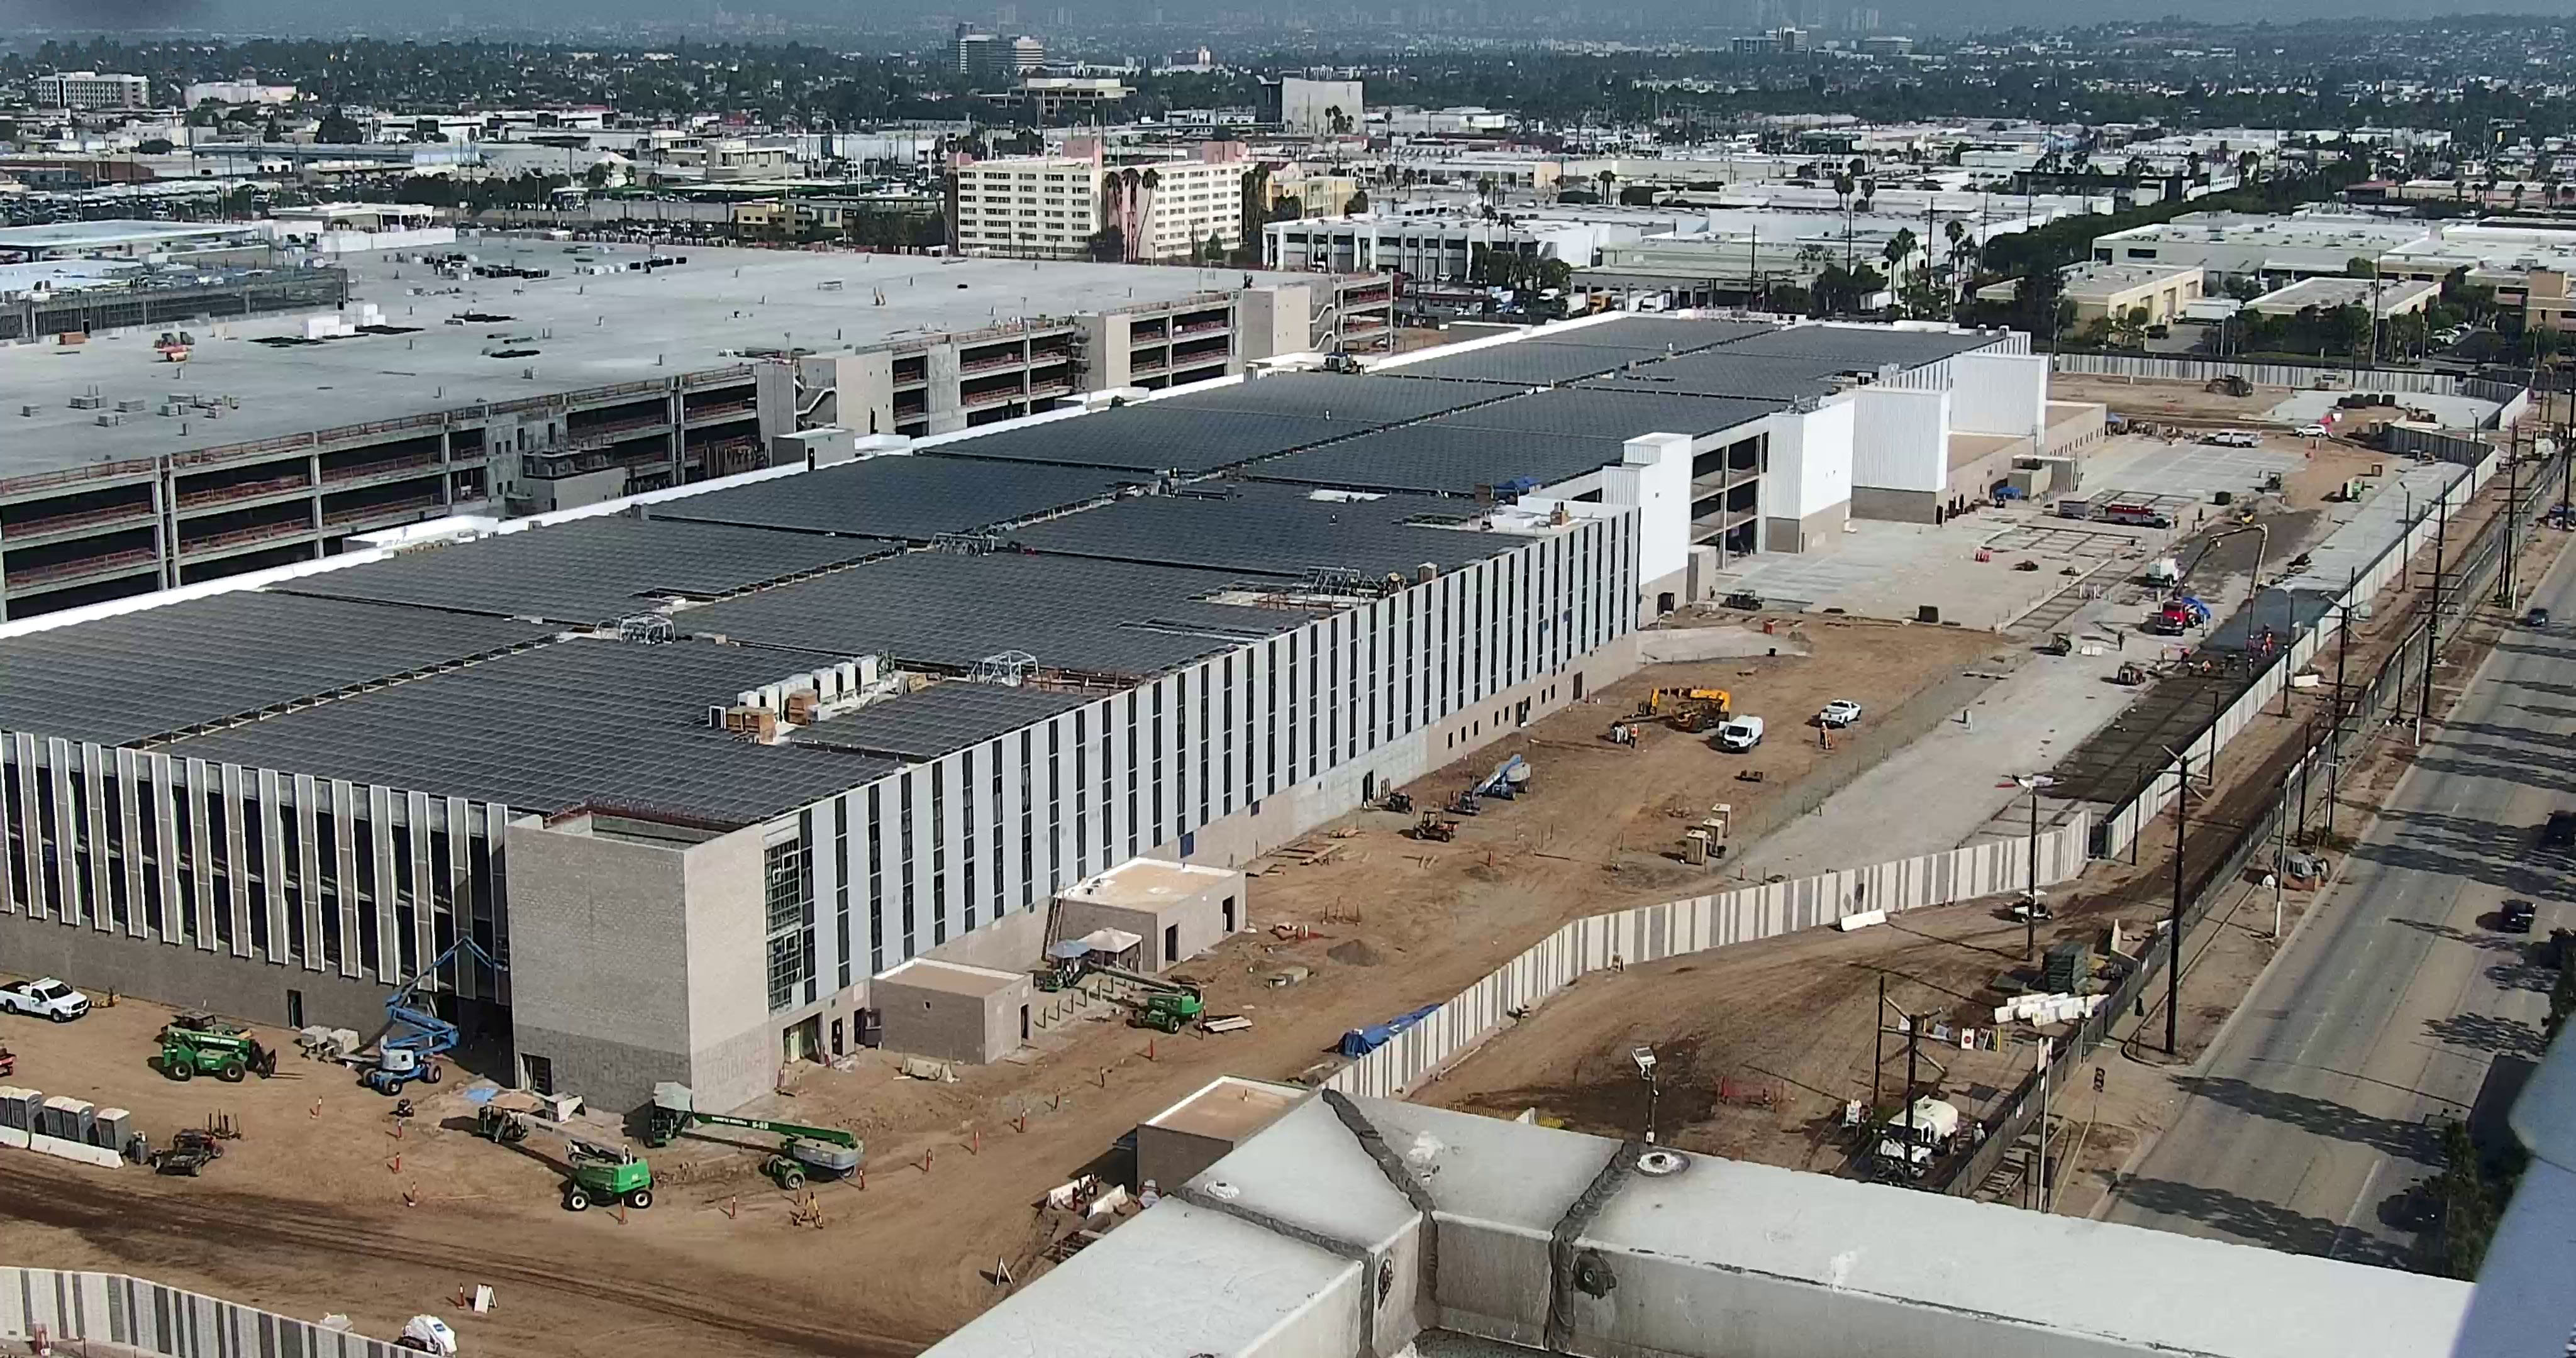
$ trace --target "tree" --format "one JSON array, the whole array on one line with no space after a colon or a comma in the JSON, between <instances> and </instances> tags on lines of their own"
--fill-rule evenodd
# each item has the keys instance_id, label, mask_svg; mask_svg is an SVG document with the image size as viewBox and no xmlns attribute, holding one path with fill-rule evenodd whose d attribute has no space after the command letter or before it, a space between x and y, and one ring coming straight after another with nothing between
<instances>
[{"instance_id":1,"label":"tree","mask_svg":"<svg viewBox=\"0 0 2576 1358\"><path fill-rule=\"evenodd\" d=\"M327 108L317 127L315 141L326 144L353 144L364 140L364 133L355 121L346 116L341 107L335 105Z\"/></svg>"},{"instance_id":2,"label":"tree","mask_svg":"<svg viewBox=\"0 0 2576 1358\"><path fill-rule=\"evenodd\" d=\"M1350 132L1352 124L1351 116L1338 105L1327 106L1325 113L1326 124L1330 134L1337 137L1346 135Z\"/></svg>"},{"instance_id":3,"label":"tree","mask_svg":"<svg viewBox=\"0 0 2576 1358\"><path fill-rule=\"evenodd\" d=\"M138 154L150 156L167 155L174 149L173 143L167 139L157 137L144 140L137 145L136 150Z\"/></svg>"},{"instance_id":4,"label":"tree","mask_svg":"<svg viewBox=\"0 0 2576 1358\"><path fill-rule=\"evenodd\" d=\"M1357 215L1369 211L1370 201L1364 190L1355 190L1343 205L1344 215Z\"/></svg>"},{"instance_id":5,"label":"tree","mask_svg":"<svg viewBox=\"0 0 2576 1358\"><path fill-rule=\"evenodd\" d=\"M1125 240L1123 231L1115 225L1104 227L1094 233L1088 241L1091 257L1097 262L1123 262L1125 258Z\"/></svg>"},{"instance_id":6,"label":"tree","mask_svg":"<svg viewBox=\"0 0 2576 1358\"><path fill-rule=\"evenodd\" d=\"M1855 182L1851 176L1838 173L1832 178L1832 188L1838 199L1837 211L1845 211L1848 207L1848 201L1854 190Z\"/></svg>"},{"instance_id":7,"label":"tree","mask_svg":"<svg viewBox=\"0 0 2576 1358\"><path fill-rule=\"evenodd\" d=\"M1902 228L1882 247L1881 256L1888 266L1889 277L1896 277L1904 271L1905 262L1913 256L1918 246L1918 241L1910 228Z\"/></svg>"},{"instance_id":8,"label":"tree","mask_svg":"<svg viewBox=\"0 0 2576 1358\"><path fill-rule=\"evenodd\" d=\"M1618 178L1615 172L1607 167L1596 173L1595 178L1600 186L1601 200L1605 202L1614 201L1614 188Z\"/></svg>"}]
</instances>

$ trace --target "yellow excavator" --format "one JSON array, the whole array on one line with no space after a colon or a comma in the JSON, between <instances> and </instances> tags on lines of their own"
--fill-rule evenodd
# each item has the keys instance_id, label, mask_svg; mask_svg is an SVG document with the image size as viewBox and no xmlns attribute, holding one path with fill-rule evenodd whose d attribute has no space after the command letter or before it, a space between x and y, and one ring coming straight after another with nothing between
<instances>
[{"instance_id":1,"label":"yellow excavator","mask_svg":"<svg viewBox=\"0 0 2576 1358\"><path fill-rule=\"evenodd\" d=\"M1665 719L1676 729L1686 732L1706 731L1723 724L1732 714L1731 694L1727 690L1702 687L1660 687L1651 690L1639 705L1638 716Z\"/></svg>"}]
</instances>

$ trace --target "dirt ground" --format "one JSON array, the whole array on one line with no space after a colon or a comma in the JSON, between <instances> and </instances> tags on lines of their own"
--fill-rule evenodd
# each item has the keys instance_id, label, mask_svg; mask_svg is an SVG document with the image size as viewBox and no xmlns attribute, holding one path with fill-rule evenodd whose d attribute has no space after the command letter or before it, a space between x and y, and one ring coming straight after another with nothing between
<instances>
[{"instance_id":1,"label":"dirt ground","mask_svg":"<svg viewBox=\"0 0 2576 1358\"><path fill-rule=\"evenodd\" d=\"M1656 1118L1661 1141L1686 1149L1829 1173L1851 1169L1855 1142L1840 1126L1845 1100L1870 1098L1879 983L1894 1009L1975 1027L1991 1026L1991 1008L2028 981L2023 927L2002 917L1994 900L1906 913L1884 929L1808 932L1586 978L1422 1089L1421 1101L1510 1118L1526 1110L1594 1134L1633 1135L1643 1126L1647 1097L1628 1054L1637 1045L1654 1046L1664 1083ZM2160 992L2095 1055L2103 1090L2081 1076L2053 1111L2061 1152L2052 1206L2082 1215L2174 1106ZM2239 883L2185 947L2179 1063L2196 1058L2277 950L2273 893L2248 881ZM2288 716L2251 726L2227 747L2215 786L2192 799L2191 862L2213 862L2225 841L2275 796L2283 771L2330 712L2330 689L2295 694ZM2059 938L2087 938L2099 950L2115 920L2133 936L2162 916L2170 899L2172 822L2163 818L2141 836L2135 863L2102 862L2058 893L2059 919L2038 929L2040 948ZM1997 1051L1934 1050L1945 1066L1920 1077L1972 1118L1994 1109L2034 1062L2037 1030L2021 1029ZM2341 830L2351 834L2404 768L2404 746L2384 739L2341 789ZM2358 629L2350 666L2365 674L2407 628L2421 585L2405 583ZM2494 618L2480 618L2457 638L2450 673L2466 674L2497 632ZM1881 1106L1894 1107L1904 1079L1902 1041L1888 1037L1879 1071ZM2523 578L2535 579L2568 538L2543 533L2524 550ZM2464 536L2497 510L2502 477L2460 519ZM2315 893L2282 891L2279 930L2294 929Z\"/></svg>"},{"instance_id":2,"label":"dirt ground","mask_svg":"<svg viewBox=\"0 0 2576 1358\"><path fill-rule=\"evenodd\" d=\"M2049 385L2050 400L2102 403L2121 416L2132 420L2164 418L2190 420L2229 418L2258 419L2292 393L2291 387L2256 386L2248 396L2234 397L2205 391L2196 383L2051 373Z\"/></svg>"},{"instance_id":3,"label":"dirt ground","mask_svg":"<svg viewBox=\"0 0 2576 1358\"><path fill-rule=\"evenodd\" d=\"M815 1187L820 1226L796 1225L793 1204L755 1173L766 1136L693 1140L651 1154L662 1192L648 1212L561 1211L557 1147L541 1139L504 1150L470 1135L464 1077L412 1091L420 1115L396 1132L390 1104L335 1068L287 1055L276 1081L168 1083L147 1064L166 1009L129 1000L69 1026L0 1020L0 1036L20 1054L17 1084L131 1109L156 1142L223 1112L247 1133L199 1180L87 1169L27 1154L0 1154L0 1256L51 1265L124 1269L296 1315L348 1312L364 1333L390 1334L409 1314L431 1310L457 1323L474 1352L576 1358L657 1347L749 1355L905 1353L924 1345L999 1299L1001 1272L1026 1282L1064 1224L1032 1208L1047 1189L1086 1168L1118 1168L1105 1154L1136 1124L1223 1073L1285 1079L1318 1066L1345 1029L1450 997L1569 918L1718 887L1722 879L1666 856L1708 803L1785 796L1824 759L1803 720L1831 698L1850 697L1879 714L1998 647L1997 638L1950 628L1810 620L1790 634L1809 654L1654 666L1412 787L1417 803L1434 806L1511 752L1536 765L1535 794L1465 819L1455 843L1421 844L1401 834L1411 817L1358 812L1314 838L1340 847L1329 861L1257 877L1248 902L1254 924L1308 924L1316 936L1296 942L1245 933L1182 970L1208 982L1210 1011L1252 1016L1253 1030L1220 1036L1150 1036L1099 1009L1051 1028L1021 1060L965 1070L952 1085L902 1079L882 1053L863 1053L848 1071L816 1067L750 1112L853 1130L868 1138L866 1178ZM1633 750L1602 739L1650 685L1721 685L1772 722L1770 739L1748 756L1721 754L1700 738L1652 726ZM458 1313L456 1287L493 1284L499 1307L487 1317ZM1302 985L1271 991L1260 978L1291 963L1312 969Z\"/></svg>"}]
</instances>

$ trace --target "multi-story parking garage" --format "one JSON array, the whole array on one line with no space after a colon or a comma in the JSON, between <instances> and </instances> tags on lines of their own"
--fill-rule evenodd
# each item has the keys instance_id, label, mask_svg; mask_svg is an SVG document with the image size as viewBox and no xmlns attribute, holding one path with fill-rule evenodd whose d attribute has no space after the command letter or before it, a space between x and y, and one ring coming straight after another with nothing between
<instances>
[{"instance_id":1,"label":"multi-story parking garage","mask_svg":"<svg viewBox=\"0 0 2576 1358\"><path fill-rule=\"evenodd\" d=\"M1638 318L1555 330L1378 375L1286 374L912 446L908 455L754 474L531 520L452 546L361 553L180 600L149 599L22 624L0 642L9 884L0 936L14 964L270 1022L370 1025L386 989L465 936L508 961L506 975L463 964L439 979L444 1003L514 1052L522 1079L629 1104L667 1078L728 1102L769 1089L779 1062L852 1044L872 977L920 956L1006 968L1034 962L1055 892L1136 855L1236 864L1625 674L1635 625L1687 582L1698 540L1745 523L1706 501L1749 487L1748 512L1776 526L1848 502L1852 443L1806 432L1880 382L1952 398L2008 336ZM1796 393L1697 395L1690 388L1778 378L1763 349L1787 342L1845 365ZM1555 385L1439 369L1461 361L1544 366ZM1734 377L1721 359L1734 344L1759 345Z\"/></svg>"}]
</instances>

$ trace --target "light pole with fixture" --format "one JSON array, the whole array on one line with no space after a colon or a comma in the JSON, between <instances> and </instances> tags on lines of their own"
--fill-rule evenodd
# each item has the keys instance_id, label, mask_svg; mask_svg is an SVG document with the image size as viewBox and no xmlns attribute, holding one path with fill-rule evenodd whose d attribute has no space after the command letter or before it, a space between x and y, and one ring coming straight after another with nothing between
<instances>
[{"instance_id":1,"label":"light pole with fixture","mask_svg":"<svg viewBox=\"0 0 2576 1358\"><path fill-rule=\"evenodd\" d=\"M1656 1118L1660 1089L1655 1074L1658 1062L1656 1054L1650 1046L1640 1046L1632 1049L1630 1056L1647 1088L1649 1096L1644 1131L1644 1142L1649 1145L1656 1144Z\"/></svg>"},{"instance_id":2,"label":"light pole with fixture","mask_svg":"<svg viewBox=\"0 0 2576 1358\"><path fill-rule=\"evenodd\" d=\"M2037 885L2039 826L2039 795L2042 790L2055 785L2057 780L2046 774L2014 775L2013 781L2030 795L2030 827L2028 844L2026 893L2023 908L2026 927L2025 961L2036 958L2035 941L2035 928L2040 908L2040 900Z\"/></svg>"}]
</instances>

